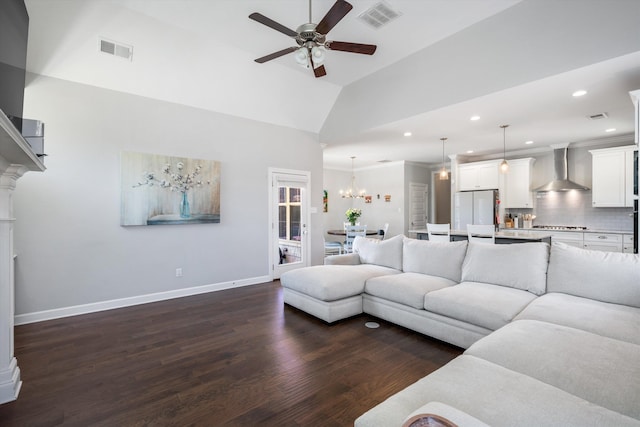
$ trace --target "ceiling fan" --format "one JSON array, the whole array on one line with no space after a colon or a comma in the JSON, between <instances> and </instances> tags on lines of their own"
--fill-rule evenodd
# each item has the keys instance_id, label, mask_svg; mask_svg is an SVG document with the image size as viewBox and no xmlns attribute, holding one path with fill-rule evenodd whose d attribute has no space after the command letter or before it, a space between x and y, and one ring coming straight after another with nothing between
<instances>
[{"instance_id":1,"label":"ceiling fan","mask_svg":"<svg viewBox=\"0 0 640 427\"><path fill-rule=\"evenodd\" d=\"M309 0L309 22L301 25L294 31L274 21L259 13L252 13L249 18L293 38L297 42L298 46L286 48L254 60L260 64L294 52L296 60L300 65L313 68L315 77L321 77L326 75L326 70L323 64L325 57L325 50L341 51L361 54L372 55L376 50L376 45L326 40L326 36L331 29L342 20L353 7L349 2L342 0L337 0L336 2L318 24L312 23L311 10L311 0Z\"/></svg>"}]
</instances>

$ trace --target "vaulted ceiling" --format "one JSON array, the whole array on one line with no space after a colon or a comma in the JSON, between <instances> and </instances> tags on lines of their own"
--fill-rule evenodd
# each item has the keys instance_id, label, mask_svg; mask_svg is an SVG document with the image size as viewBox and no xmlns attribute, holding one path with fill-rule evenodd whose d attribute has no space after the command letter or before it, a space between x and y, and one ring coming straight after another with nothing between
<instances>
[{"instance_id":1,"label":"vaulted ceiling","mask_svg":"<svg viewBox=\"0 0 640 427\"><path fill-rule=\"evenodd\" d=\"M317 79L288 55L260 65L252 60L295 44L287 36L247 18L252 11L260 13L292 29L309 20L308 0L26 0L30 21L28 71L45 75L318 133L327 167L350 167L350 155L358 156L359 167L383 160L409 160L436 164L442 157L441 137L448 137L447 153L465 154L469 149L480 155L501 152L503 139L499 124L511 124L506 133L507 151L522 151L561 142L577 142L607 137L625 139L633 131L632 106L627 91L640 88L640 3L636 0L384 0L402 16L377 30L357 18L379 0L349 0L355 8L330 32L328 39L378 45L374 56L328 51L325 64L328 75ZM131 61L99 52L100 37L134 47ZM331 0L312 1L312 20L317 23L335 2ZM586 89L588 94L577 99L570 95L577 89ZM588 116L607 112L607 119L589 121ZM481 117L476 121L468 120L473 114Z\"/></svg>"}]
</instances>

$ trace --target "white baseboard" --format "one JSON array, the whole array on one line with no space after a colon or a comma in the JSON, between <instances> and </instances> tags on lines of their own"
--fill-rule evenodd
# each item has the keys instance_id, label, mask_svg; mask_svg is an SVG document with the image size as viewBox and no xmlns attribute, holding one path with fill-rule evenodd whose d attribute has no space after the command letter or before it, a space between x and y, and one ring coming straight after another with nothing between
<instances>
[{"instance_id":1,"label":"white baseboard","mask_svg":"<svg viewBox=\"0 0 640 427\"><path fill-rule=\"evenodd\" d=\"M234 288L269 282L273 279L269 276L261 276L252 278L194 287L156 293L124 298L80 305L17 315L13 318L15 326L43 321L90 313L125 307L183 297Z\"/></svg>"}]
</instances>

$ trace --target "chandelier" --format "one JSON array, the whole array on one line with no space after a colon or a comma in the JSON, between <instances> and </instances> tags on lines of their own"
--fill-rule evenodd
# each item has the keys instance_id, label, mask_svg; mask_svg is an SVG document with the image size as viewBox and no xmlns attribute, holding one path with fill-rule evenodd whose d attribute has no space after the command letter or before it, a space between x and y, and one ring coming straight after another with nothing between
<instances>
[{"instance_id":1,"label":"chandelier","mask_svg":"<svg viewBox=\"0 0 640 427\"><path fill-rule=\"evenodd\" d=\"M351 156L352 167L351 182L350 187L346 191L340 190L339 192L342 198L362 198L365 196L366 190L363 189L359 191L355 183L354 166L354 162L355 156Z\"/></svg>"}]
</instances>

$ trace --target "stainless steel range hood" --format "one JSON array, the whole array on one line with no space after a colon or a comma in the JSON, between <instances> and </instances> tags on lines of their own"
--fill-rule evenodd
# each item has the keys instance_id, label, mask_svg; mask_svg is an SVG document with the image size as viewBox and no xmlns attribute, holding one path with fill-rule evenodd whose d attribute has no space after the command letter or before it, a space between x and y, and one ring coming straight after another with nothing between
<instances>
[{"instance_id":1,"label":"stainless steel range hood","mask_svg":"<svg viewBox=\"0 0 640 427\"><path fill-rule=\"evenodd\" d=\"M589 190L589 188L585 186L569 180L568 173L567 153L569 143L563 144L550 145L554 150L553 154L554 168L554 177L552 181L534 190L536 192L562 191L577 190Z\"/></svg>"}]
</instances>

